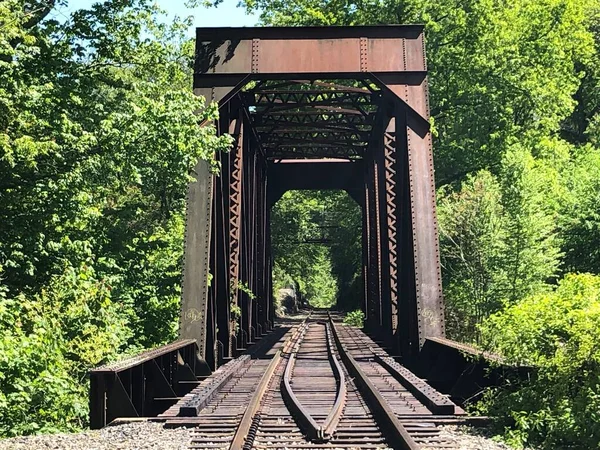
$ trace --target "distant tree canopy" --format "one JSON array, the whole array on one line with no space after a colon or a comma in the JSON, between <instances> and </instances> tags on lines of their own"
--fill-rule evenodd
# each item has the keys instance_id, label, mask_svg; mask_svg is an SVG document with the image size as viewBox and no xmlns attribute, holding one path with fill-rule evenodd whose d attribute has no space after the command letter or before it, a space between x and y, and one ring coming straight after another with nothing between
<instances>
[{"instance_id":1,"label":"distant tree canopy","mask_svg":"<svg viewBox=\"0 0 600 450\"><path fill-rule=\"evenodd\" d=\"M192 43L185 36L189 23L162 24L158 12L147 1L115 0L98 3L89 10L80 10L65 18L57 12L67 2L7 0L0 3L0 436L79 428L87 422L86 370L123 352L149 347L172 340L176 335L183 240L185 197L189 168L200 158L211 160L213 153L229 147L229 137L217 137L212 126L198 128L198 122L216 117L216 109L191 93Z\"/></svg>"},{"instance_id":2,"label":"distant tree canopy","mask_svg":"<svg viewBox=\"0 0 600 450\"><path fill-rule=\"evenodd\" d=\"M344 191L288 191L273 207L271 218L272 246L275 267L274 274L274 291L292 283L312 306L319 307L328 307L338 303L341 308L350 309L360 307L361 263L361 208Z\"/></svg>"}]
</instances>

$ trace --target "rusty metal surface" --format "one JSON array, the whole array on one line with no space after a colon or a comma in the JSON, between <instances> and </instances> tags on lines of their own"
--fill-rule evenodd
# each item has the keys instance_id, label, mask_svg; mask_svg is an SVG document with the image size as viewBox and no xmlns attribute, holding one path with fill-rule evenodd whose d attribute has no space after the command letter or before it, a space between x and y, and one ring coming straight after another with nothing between
<instances>
[{"instance_id":1,"label":"rusty metal surface","mask_svg":"<svg viewBox=\"0 0 600 450\"><path fill-rule=\"evenodd\" d=\"M142 352L134 356L118 361L109 363L90 370L90 373L115 373L132 368L151 360L182 349L185 347L196 344L196 341L192 339L181 339L172 343Z\"/></svg>"},{"instance_id":2,"label":"rusty metal surface","mask_svg":"<svg viewBox=\"0 0 600 450\"><path fill-rule=\"evenodd\" d=\"M210 384L205 384L194 390L190 394L189 398L185 399L183 403L179 407L179 416L187 417L190 416L197 416L200 411L207 406L210 402L240 369L250 363L250 357L246 355L239 359L231 361L220 368L219 372L214 374Z\"/></svg>"},{"instance_id":3,"label":"rusty metal surface","mask_svg":"<svg viewBox=\"0 0 600 450\"><path fill-rule=\"evenodd\" d=\"M287 406L298 425L309 440L316 442L326 442L331 440L341 418L346 404L347 390L345 376L335 354L330 324L316 323L311 330L310 325L305 326L299 339L288 358L281 385L282 394ZM320 425L297 397L292 386L292 375L296 364L301 343L306 346L305 341L309 342L308 353L309 366L307 374L311 383L309 401L315 402L315 394L322 396L326 390L323 381L328 382L333 377L337 385L334 402L324 421ZM325 327L325 339L315 339L314 335L322 330L315 330L315 326L319 328ZM305 380L295 371L296 383L303 388ZM324 345L327 351L322 352ZM313 334L312 338L306 334ZM319 358L314 354L319 353Z\"/></svg>"},{"instance_id":4,"label":"rusty metal surface","mask_svg":"<svg viewBox=\"0 0 600 450\"><path fill-rule=\"evenodd\" d=\"M198 43L196 73L203 74L214 72L231 74L254 73L334 73L338 74L368 71L386 73L417 72L425 70L422 54L422 25L406 26L352 27L236 28L197 28L196 38ZM404 53L410 54L410 58L403 57ZM390 48L395 48L396 52L390 52Z\"/></svg>"},{"instance_id":5,"label":"rusty metal surface","mask_svg":"<svg viewBox=\"0 0 600 450\"><path fill-rule=\"evenodd\" d=\"M254 352L252 360L240 366L194 417L164 415L167 426L193 426L191 448L269 449L294 448L333 448L344 450L359 448L371 449L436 448L458 448L457 444L440 435L437 425L467 423L466 417L455 414L434 414L415 396L401 384L373 358L373 354L388 358L387 354L358 329L339 325L340 315L332 315L338 323L326 325L328 318L324 311L314 311L304 324L293 320L293 329ZM306 434L298 426L298 417L285 399L283 387L285 377L306 414L314 419L316 429L322 426L322 436L328 436L327 442ZM344 360L351 359L355 368L347 369L345 364L340 364L336 372L333 361L338 358ZM346 387L346 398L342 407L339 393L342 385ZM370 387L370 393L364 393L363 376ZM215 383L209 378L202 383L206 388ZM286 358L295 354L296 358L289 365ZM326 423L331 423L330 433L325 433ZM390 420L399 428L395 431L390 428ZM236 362L232 361L222 369L232 368ZM387 410L388 418L381 416ZM334 336L332 326L337 330Z\"/></svg>"},{"instance_id":6,"label":"rusty metal surface","mask_svg":"<svg viewBox=\"0 0 600 450\"><path fill-rule=\"evenodd\" d=\"M90 372L90 425L92 429L102 428L118 417L154 417L176 402L178 398L193 389L199 384L197 377L210 374L206 363L198 357L198 349L195 340L180 340L121 361L96 368Z\"/></svg>"},{"instance_id":7,"label":"rusty metal surface","mask_svg":"<svg viewBox=\"0 0 600 450\"><path fill-rule=\"evenodd\" d=\"M184 263L182 281L182 293L179 338L195 339L198 344L201 357L206 357L206 330L209 325L207 318L207 301L210 245L211 239L211 214L213 191L213 175L209 172L208 165L205 161L198 162L192 175L196 180L189 184L187 200L186 215Z\"/></svg>"},{"instance_id":8,"label":"rusty metal surface","mask_svg":"<svg viewBox=\"0 0 600 450\"><path fill-rule=\"evenodd\" d=\"M403 367L390 357L376 355L374 359L378 362L418 399L434 414L447 415L451 415L455 413L455 404L447 397L443 395L429 385L423 380L419 378L409 370Z\"/></svg>"},{"instance_id":9,"label":"rusty metal surface","mask_svg":"<svg viewBox=\"0 0 600 450\"><path fill-rule=\"evenodd\" d=\"M190 201L187 235L198 237L200 214L212 220L201 239L186 241L182 335L196 334L207 360L215 365L233 357L262 335L272 324L274 313L271 297L269 210L287 189L345 189L363 208L363 277L365 281L365 307L368 327L408 359L416 357L427 336L444 337L443 309L435 203L435 189L431 144L423 26L259 28L198 28L194 91L220 104L219 134L229 131L239 138L231 154L216 156L223 165L222 177L203 177L199 186L190 186L190 199L201 186L216 186L213 201ZM214 276L209 292L197 284L208 277L208 259ZM185 323L187 305L197 305L198 314L186 315L205 323ZM310 160L313 166L284 164L288 159ZM237 288L238 280L255 293L251 296ZM332 158L348 160L348 164L324 162ZM241 317L232 316L232 306L241 308Z\"/></svg>"}]
</instances>

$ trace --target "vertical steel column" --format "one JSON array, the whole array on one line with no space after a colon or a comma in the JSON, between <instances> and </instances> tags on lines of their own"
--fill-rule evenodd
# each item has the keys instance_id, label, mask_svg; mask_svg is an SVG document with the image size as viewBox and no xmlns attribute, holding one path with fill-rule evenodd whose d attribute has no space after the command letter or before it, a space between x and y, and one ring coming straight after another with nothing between
<instances>
[{"instance_id":1,"label":"vertical steel column","mask_svg":"<svg viewBox=\"0 0 600 450\"><path fill-rule=\"evenodd\" d=\"M248 229L252 220L249 210L249 197L252 187L249 166L249 161L253 151L250 138L246 135L244 140L245 144L245 150L242 159L243 172L242 189L242 215L241 232L240 255L240 281L247 284L249 277L249 251ZM239 296L240 300L241 312L239 336L240 336L239 342L241 348L245 348L249 340L250 328L249 298L246 292L241 291Z\"/></svg>"},{"instance_id":2,"label":"vertical steel column","mask_svg":"<svg viewBox=\"0 0 600 450\"><path fill-rule=\"evenodd\" d=\"M274 306L272 273L273 269L273 259L271 251L272 246L271 233L271 209L268 194L268 177L265 182L267 183L265 192L266 202L266 208L265 212L266 216L266 247L267 251L266 255L267 269L267 276L266 297L268 308L266 316L267 321L266 326L267 331L272 330L273 324L275 317L275 310Z\"/></svg>"},{"instance_id":3,"label":"vertical steel column","mask_svg":"<svg viewBox=\"0 0 600 450\"><path fill-rule=\"evenodd\" d=\"M257 268L258 272L257 277L257 301L258 305L257 328L257 335L261 336L267 330L268 312L268 304L270 300L270 296L267 287L268 280L267 273L268 269L267 256L267 215L266 162L263 157L259 158L258 197L258 241Z\"/></svg>"},{"instance_id":4,"label":"vertical steel column","mask_svg":"<svg viewBox=\"0 0 600 450\"><path fill-rule=\"evenodd\" d=\"M367 162L368 170L367 178L368 192L369 250L368 291L369 317L369 326L371 331L378 335L381 330L381 255L379 215L378 170L376 160L372 155Z\"/></svg>"},{"instance_id":5,"label":"vertical steel column","mask_svg":"<svg viewBox=\"0 0 600 450\"><path fill-rule=\"evenodd\" d=\"M385 181L385 201L387 224L387 241L386 260L385 264L387 268L388 281L389 309L388 311L389 317L386 323L390 330L394 350L398 351L397 340L393 338L397 336L398 326L398 302L399 298L398 291L398 225L397 191L398 185L398 152L396 148L396 141L395 132L387 131L384 135L384 151ZM395 127L395 120L391 127Z\"/></svg>"},{"instance_id":6,"label":"vertical steel column","mask_svg":"<svg viewBox=\"0 0 600 450\"><path fill-rule=\"evenodd\" d=\"M375 233L374 246L375 250L374 255L374 259L376 279L376 290L377 294L375 303L376 309L376 325L380 331L383 324L382 312L382 280L383 276L382 263L382 256L383 244L381 220L382 211L381 210L380 200L382 193L380 190L380 180L383 175L381 166L377 158L374 158L374 179L373 183L374 189L374 196L373 200L375 209L375 214L373 218Z\"/></svg>"},{"instance_id":7,"label":"vertical steel column","mask_svg":"<svg viewBox=\"0 0 600 450\"><path fill-rule=\"evenodd\" d=\"M258 213L257 208L258 204L257 197L259 180L257 174L257 162L258 156L255 150L252 155L251 166L251 171L252 189L250 193L251 197L251 210L250 233L251 251L249 257L250 271L250 276L248 282L250 289L254 294L255 298L251 299L251 308L250 333L249 337L252 342L255 342L256 332L258 320L258 303L259 299L256 297L257 287L257 264L256 257L258 248L257 243L258 219Z\"/></svg>"},{"instance_id":8,"label":"vertical steel column","mask_svg":"<svg viewBox=\"0 0 600 450\"><path fill-rule=\"evenodd\" d=\"M385 132L383 132L375 155L377 163L378 173L379 216L380 236L380 265L381 283L380 287L381 305L381 328L383 333L382 337L388 345L393 345L393 338L397 328L397 313L396 309L397 297L397 264L396 257L397 249L395 192L394 194L396 172L394 165L394 121L390 121Z\"/></svg>"},{"instance_id":9,"label":"vertical steel column","mask_svg":"<svg viewBox=\"0 0 600 450\"><path fill-rule=\"evenodd\" d=\"M254 231L253 236L254 240L253 283L253 291L255 295L255 314L253 327L254 329L254 337L259 336L261 305L261 282L262 278L261 273L262 269L261 264L261 239L262 225L261 196L262 181L260 167L260 156L256 153L254 162L255 166L255 180L254 203L255 218L254 223Z\"/></svg>"},{"instance_id":10,"label":"vertical steel column","mask_svg":"<svg viewBox=\"0 0 600 450\"><path fill-rule=\"evenodd\" d=\"M230 287L231 291L230 307L235 307L239 308L239 284L241 224L241 211L243 168L242 162L244 151L243 117L240 110L240 116L230 125L230 134L236 138L236 143L233 150L230 153L230 160L229 195L230 199L229 212L229 237L230 241L229 245L230 249L229 262ZM237 334L235 327L240 325L241 317L237 317L232 314L230 320L230 333L233 337L230 340L230 352L233 356L235 350L233 347L234 341L233 336Z\"/></svg>"},{"instance_id":11,"label":"vertical steel column","mask_svg":"<svg viewBox=\"0 0 600 450\"><path fill-rule=\"evenodd\" d=\"M417 325L417 317L418 313L415 280L413 233L413 223L411 207L410 176L410 169L407 146L406 123L406 116L400 112L396 117L396 161L398 169L396 204L398 217L398 262L399 268L398 283L399 307L398 316L399 324L397 336L401 355L408 359L415 355L419 348L419 333Z\"/></svg>"},{"instance_id":12,"label":"vertical steel column","mask_svg":"<svg viewBox=\"0 0 600 450\"><path fill-rule=\"evenodd\" d=\"M370 197L369 192L368 172L364 178L363 187L363 194L364 200L362 206L362 268L364 304L365 323L369 324L371 319L372 311L370 300L370 292L369 287L370 277L369 273L370 265L370 238L369 201Z\"/></svg>"},{"instance_id":13,"label":"vertical steel column","mask_svg":"<svg viewBox=\"0 0 600 450\"><path fill-rule=\"evenodd\" d=\"M230 329L230 292L229 253L230 249L229 236L229 197L230 155L226 153L220 153L218 157L221 163L222 169L216 180L215 203L215 218L216 256L217 254L216 265L213 271L213 282L216 305L217 327L217 339L220 344L219 349L219 360L232 357L232 339Z\"/></svg>"}]
</instances>

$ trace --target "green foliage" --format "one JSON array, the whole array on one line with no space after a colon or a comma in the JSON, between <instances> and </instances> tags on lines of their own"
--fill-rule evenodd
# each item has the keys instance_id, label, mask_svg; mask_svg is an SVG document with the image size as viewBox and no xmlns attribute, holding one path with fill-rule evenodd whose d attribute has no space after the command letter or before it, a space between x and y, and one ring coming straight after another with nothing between
<instances>
[{"instance_id":1,"label":"green foliage","mask_svg":"<svg viewBox=\"0 0 600 450\"><path fill-rule=\"evenodd\" d=\"M35 8L26 0L8 0L0 3L0 218L0 401L0 436L73 429L86 425L87 410L86 371L92 366L115 357L119 352L151 347L171 340L176 336L183 243L185 196L190 170L199 158L212 161L214 152L229 149L229 137L217 137L213 126L198 127L198 122L217 118L216 107L193 95L191 87L193 44L185 36L189 23L161 24L159 12L144 0L103 1L86 10L75 11L64 23L52 19L52 2L42 2Z\"/></svg>"},{"instance_id":2,"label":"green foliage","mask_svg":"<svg viewBox=\"0 0 600 450\"><path fill-rule=\"evenodd\" d=\"M311 305L318 307L329 307L335 304L339 297L343 300L340 305L346 305L348 299L359 296L360 292L355 281L360 265L361 252L360 209L346 193L334 191L291 191L284 194L273 208L271 216L272 224L272 241L274 261L273 280L275 292L280 288L293 285L304 295Z\"/></svg>"},{"instance_id":3,"label":"green foliage","mask_svg":"<svg viewBox=\"0 0 600 450\"><path fill-rule=\"evenodd\" d=\"M567 193L561 205L559 218L560 222L559 234L564 244L565 257L564 262L566 270L576 272L585 272L600 273L600 249L598 245L600 241L600 211L598 207L600 203L600 149L587 146L577 152L572 163L565 172Z\"/></svg>"},{"instance_id":4,"label":"green foliage","mask_svg":"<svg viewBox=\"0 0 600 450\"><path fill-rule=\"evenodd\" d=\"M362 328L364 325L365 313L361 310L353 310L355 311L347 312L343 320L344 324Z\"/></svg>"},{"instance_id":5,"label":"green foliage","mask_svg":"<svg viewBox=\"0 0 600 450\"><path fill-rule=\"evenodd\" d=\"M357 2L353 0L303 0L292 2L273 0L244 0L248 10L260 12L263 23L277 25L365 25L411 23L424 23L426 32L432 113L437 134L434 144L436 155L436 175L439 185L459 180L466 174L485 168L493 170L498 167L506 149L517 142L533 141L556 131L571 114L575 103L573 97L580 85L581 69L588 68L597 71L594 64L594 35L590 28L590 18L597 9L598 0L524 0L495 2L488 0L469 1L445 0L373 0ZM594 83L589 83L588 91L594 90Z\"/></svg>"},{"instance_id":6,"label":"green foliage","mask_svg":"<svg viewBox=\"0 0 600 450\"><path fill-rule=\"evenodd\" d=\"M548 290L547 282L557 275L561 255L555 220L557 204L548 195L561 196L564 188L556 184L558 173L544 158L534 159L529 152L517 147L508 152L502 162L500 174L496 176L487 171L482 171L473 176L468 176L456 192L448 187L439 191L440 241L444 275L447 325L450 336L461 341L478 339L477 326L486 317L507 305L513 304L531 293Z\"/></svg>"},{"instance_id":7,"label":"green foliage","mask_svg":"<svg viewBox=\"0 0 600 450\"><path fill-rule=\"evenodd\" d=\"M589 449L600 446L600 335L600 276L588 275L567 275L553 292L531 295L520 302L490 317L482 327L483 341L489 349L499 352L511 362L522 364L533 364L536 368L536 376L516 389L501 388L489 394L483 406L484 412L496 417L500 425L509 426L514 420L514 428L507 433L515 443L537 445L547 449L564 448Z\"/></svg>"},{"instance_id":8,"label":"green foliage","mask_svg":"<svg viewBox=\"0 0 600 450\"><path fill-rule=\"evenodd\" d=\"M121 348L131 336L123 306L111 298L110 280L99 281L93 267L84 265L77 269L68 267L63 274L52 278L48 286L35 295L29 296L23 294L13 297L7 295L6 289L0 291L0 326L3 331L0 341L0 435L5 436L78 429L87 422L87 370L91 367L115 358Z\"/></svg>"},{"instance_id":9,"label":"green foliage","mask_svg":"<svg viewBox=\"0 0 600 450\"><path fill-rule=\"evenodd\" d=\"M503 271L503 257L506 250L505 242L506 232L504 213L501 203L501 188L496 178L487 171L482 171L466 179L457 193L446 189L440 191L438 197L438 213L446 312L446 325L448 333L452 338L462 341L473 339L476 334L476 326L487 315L502 308L502 292L505 288L506 277Z\"/></svg>"},{"instance_id":10,"label":"green foliage","mask_svg":"<svg viewBox=\"0 0 600 450\"><path fill-rule=\"evenodd\" d=\"M254 298L255 300L256 296L252 290L250 288L247 283L242 282L238 280L236 286L237 289L247 294L249 298L253 300Z\"/></svg>"},{"instance_id":11,"label":"green foliage","mask_svg":"<svg viewBox=\"0 0 600 450\"><path fill-rule=\"evenodd\" d=\"M500 176L502 193L501 202L506 215L506 260L503 265L507 276L507 291L504 296L511 304L530 294L545 289L544 284L556 275L561 255L558 241L556 237L554 207L552 195L557 193L552 184L558 176L555 169L549 165L556 162L542 159L535 160L530 152L517 146L508 150L503 159Z\"/></svg>"},{"instance_id":12,"label":"green foliage","mask_svg":"<svg viewBox=\"0 0 600 450\"><path fill-rule=\"evenodd\" d=\"M238 291L244 292L249 298L253 300L257 297L247 284L238 280L232 280L231 285L230 315L230 329L232 334L234 335L238 332L240 327L239 320L242 316L242 312L241 308L238 304L235 296Z\"/></svg>"}]
</instances>

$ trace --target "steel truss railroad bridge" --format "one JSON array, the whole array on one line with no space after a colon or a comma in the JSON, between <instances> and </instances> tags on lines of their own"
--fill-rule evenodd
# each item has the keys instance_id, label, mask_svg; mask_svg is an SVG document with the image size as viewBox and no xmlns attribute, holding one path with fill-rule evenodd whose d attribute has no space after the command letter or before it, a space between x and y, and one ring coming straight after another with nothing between
<instances>
[{"instance_id":1,"label":"steel truss railroad bridge","mask_svg":"<svg viewBox=\"0 0 600 450\"><path fill-rule=\"evenodd\" d=\"M269 211L287 189L344 189L362 208L363 269L366 327L400 355L414 359L426 337L444 337L444 320L435 203L435 195L423 29L419 26L376 26L366 27L254 28L198 29L194 87L197 94L219 104L218 133L230 133L236 140L231 152L217 155L222 168L220 176L210 175L204 161L195 167L197 182L190 184L186 237L181 336L197 340L202 355L211 366L232 356L272 327L275 312L272 304ZM242 308L237 337L231 330L231 305ZM257 295L254 300L237 287L240 279Z\"/></svg>"},{"instance_id":2,"label":"steel truss railroad bridge","mask_svg":"<svg viewBox=\"0 0 600 450\"><path fill-rule=\"evenodd\" d=\"M168 423L193 425L202 433L195 448L214 439L227 448L252 448L255 439L268 438L273 430L280 430L286 445L303 437L312 442L329 441L351 448L356 439L370 439L369 448L418 448L417 441L434 442L438 421L454 421L463 411L435 388L459 401L472 396L489 380L487 362L475 363L463 354L479 354L471 348L445 339L423 28L412 26L198 29L194 92L219 105L218 133L234 136L232 151L215 155L222 169L218 176L211 173L206 162L197 163L189 186L179 341L91 371L90 420L94 429L121 417L157 417ZM274 326L270 244L270 209L288 189L344 189L362 209L362 266L364 289L365 332L344 330L335 317L322 315L301 324ZM328 417L322 416L321 409L330 408Z\"/></svg>"}]
</instances>

